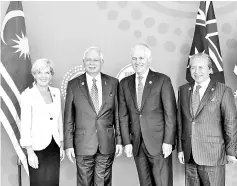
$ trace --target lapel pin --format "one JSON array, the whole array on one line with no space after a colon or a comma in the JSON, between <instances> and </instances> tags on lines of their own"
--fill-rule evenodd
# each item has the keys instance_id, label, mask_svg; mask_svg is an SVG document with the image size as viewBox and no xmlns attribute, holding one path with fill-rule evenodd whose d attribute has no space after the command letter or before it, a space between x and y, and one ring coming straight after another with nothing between
<instances>
[{"instance_id":1,"label":"lapel pin","mask_svg":"<svg viewBox=\"0 0 237 186\"><path fill-rule=\"evenodd\" d=\"M210 100L213 102L217 101L217 99L218 98L214 97Z\"/></svg>"},{"instance_id":2,"label":"lapel pin","mask_svg":"<svg viewBox=\"0 0 237 186\"><path fill-rule=\"evenodd\" d=\"M189 87L189 90L191 90L191 87Z\"/></svg>"},{"instance_id":3,"label":"lapel pin","mask_svg":"<svg viewBox=\"0 0 237 186\"><path fill-rule=\"evenodd\" d=\"M152 81L149 81L149 84L152 84Z\"/></svg>"},{"instance_id":4,"label":"lapel pin","mask_svg":"<svg viewBox=\"0 0 237 186\"><path fill-rule=\"evenodd\" d=\"M111 98L113 94L111 92L110 94Z\"/></svg>"},{"instance_id":5,"label":"lapel pin","mask_svg":"<svg viewBox=\"0 0 237 186\"><path fill-rule=\"evenodd\" d=\"M214 91L214 88L212 88L211 91Z\"/></svg>"},{"instance_id":6,"label":"lapel pin","mask_svg":"<svg viewBox=\"0 0 237 186\"><path fill-rule=\"evenodd\" d=\"M106 81L105 80L105 85L107 85Z\"/></svg>"},{"instance_id":7,"label":"lapel pin","mask_svg":"<svg viewBox=\"0 0 237 186\"><path fill-rule=\"evenodd\" d=\"M55 97L55 94L53 94L53 97Z\"/></svg>"},{"instance_id":8,"label":"lapel pin","mask_svg":"<svg viewBox=\"0 0 237 186\"><path fill-rule=\"evenodd\" d=\"M81 84L83 87L84 83L84 82L82 82Z\"/></svg>"}]
</instances>

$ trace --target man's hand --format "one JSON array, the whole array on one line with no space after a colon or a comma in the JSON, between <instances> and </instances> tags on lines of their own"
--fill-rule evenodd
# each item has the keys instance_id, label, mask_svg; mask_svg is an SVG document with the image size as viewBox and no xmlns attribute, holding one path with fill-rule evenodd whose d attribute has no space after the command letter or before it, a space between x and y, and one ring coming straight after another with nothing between
<instances>
[{"instance_id":1,"label":"man's hand","mask_svg":"<svg viewBox=\"0 0 237 186\"><path fill-rule=\"evenodd\" d=\"M184 152L179 152L178 154L178 158L181 164L185 164L184 157Z\"/></svg>"},{"instance_id":2,"label":"man's hand","mask_svg":"<svg viewBox=\"0 0 237 186\"><path fill-rule=\"evenodd\" d=\"M129 144L125 146L124 151L126 153L127 157L132 157L132 144Z\"/></svg>"},{"instance_id":3,"label":"man's hand","mask_svg":"<svg viewBox=\"0 0 237 186\"><path fill-rule=\"evenodd\" d=\"M227 155L227 159L228 163L233 163L237 162L237 158L236 160L235 156L233 156Z\"/></svg>"},{"instance_id":4,"label":"man's hand","mask_svg":"<svg viewBox=\"0 0 237 186\"><path fill-rule=\"evenodd\" d=\"M163 143L162 145L162 149L164 156L164 158L168 157L172 152L172 145L171 144Z\"/></svg>"},{"instance_id":5,"label":"man's hand","mask_svg":"<svg viewBox=\"0 0 237 186\"><path fill-rule=\"evenodd\" d=\"M122 153L123 148L122 145L116 145L116 152L115 153L117 154L116 157L119 157Z\"/></svg>"},{"instance_id":6,"label":"man's hand","mask_svg":"<svg viewBox=\"0 0 237 186\"><path fill-rule=\"evenodd\" d=\"M69 148L67 149L66 150L66 154L68 159L73 163L74 163L72 156L73 157L75 158L74 148Z\"/></svg>"}]
</instances>

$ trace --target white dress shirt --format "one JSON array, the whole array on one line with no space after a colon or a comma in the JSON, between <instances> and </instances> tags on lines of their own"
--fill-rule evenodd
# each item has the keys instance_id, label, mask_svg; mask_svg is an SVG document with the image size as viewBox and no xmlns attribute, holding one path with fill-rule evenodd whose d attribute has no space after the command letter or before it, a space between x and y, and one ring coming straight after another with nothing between
<instances>
[{"instance_id":1,"label":"white dress shirt","mask_svg":"<svg viewBox=\"0 0 237 186\"><path fill-rule=\"evenodd\" d=\"M198 85L202 86L201 87L199 90L200 100L201 100L210 82L211 81L209 77L208 79L201 83L202 84L198 84L195 82L193 92L194 93L196 89L196 87Z\"/></svg>"},{"instance_id":2,"label":"white dress shirt","mask_svg":"<svg viewBox=\"0 0 237 186\"><path fill-rule=\"evenodd\" d=\"M62 118L61 103L60 90L57 88L49 87L53 101L51 104L47 104L39 91L38 87L35 85L31 88L27 88L21 95L21 99L20 103L21 107L21 119L20 130L21 136L20 143L22 147L32 146L33 150L42 150L46 148L50 144L52 137L53 137L57 144L61 147L61 141L63 141L63 129Z\"/></svg>"},{"instance_id":3,"label":"white dress shirt","mask_svg":"<svg viewBox=\"0 0 237 186\"><path fill-rule=\"evenodd\" d=\"M138 75L137 72L135 77L136 81L135 79L136 85L136 94L138 98L138 90L137 92L138 88L138 82L139 84L138 76L142 76L143 77L142 80L143 88L144 88L148 73L149 73L149 69L146 71L145 71L143 75Z\"/></svg>"},{"instance_id":4,"label":"white dress shirt","mask_svg":"<svg viewBox=\"0 0 237 186\"><path fill-rule=\"evenodd\" d=\"M102 86L101 77L101 73L100 73L95 77L93 77L86 73L86 79L88 87L88 88L91 95L91 91L93 82L93 78L97 79L96 80L96 85L98 90L99 102L99 110L102 104Z\"/></svg>"}]
</instances>

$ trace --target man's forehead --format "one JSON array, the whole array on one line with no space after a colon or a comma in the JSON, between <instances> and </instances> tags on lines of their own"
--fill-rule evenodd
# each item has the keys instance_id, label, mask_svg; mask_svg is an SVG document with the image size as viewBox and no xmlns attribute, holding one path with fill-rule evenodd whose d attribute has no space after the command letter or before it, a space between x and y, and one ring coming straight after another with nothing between
<instances>
[{"instance_id":1,"label":"man's forehead","mask_svg":"<svg viewBox=\"0 0 237 186\"><path fill-rule=\"evenodd\" d=\"M146 55L146 53L144 49L142 49L138 48L140 49L136 49L132 52L132 56L138 56L145 57Z\"/></svg>"},{"instance_id":2,"label":"man's forehead","mask_svg":"<svg viewBox=\"0 0 237 186\"><path fill-rule=\"evenodd\" d=\"M86 54L86 56L100 56L100 55L99 51L95 49L93 49L89 50Z\"/></svg>"},{"instance_id":3,"label":"man's forehead","mask_svg":"<svg viewBox=\"0 0 237 186\"><path fill-rule=\"evenodd\" d=\"M192 59L190 63L191 66L208 66L208 60L199 58L195 58L197 59Z\"/></svg>"}]
</instances>

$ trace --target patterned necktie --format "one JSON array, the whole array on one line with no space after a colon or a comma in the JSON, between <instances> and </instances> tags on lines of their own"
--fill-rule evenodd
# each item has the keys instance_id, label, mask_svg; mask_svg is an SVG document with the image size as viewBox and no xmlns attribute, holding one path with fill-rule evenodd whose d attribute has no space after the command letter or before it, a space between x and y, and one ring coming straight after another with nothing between
<instances>
[{"instance_id":1,"label":"patterned necktie","mask_svg":"<svg viewBox=\"0 0 237 186\"><path fill-rule=\"evenodd\" d=\"M144 87L142 81L143 77L142 76L138 76L138 80L137 95L137 104L140 111L142 98L143 90Z\"/></svg>"},{"instance_id":2,"label":"patterned necktie","mask_svg":"<svg viewBox=\"0 0 237 186\"><path fill-rule=\"evenodd\" d=\"M91 89L91 96L94 106L95 109L97 114L98 114L99 110L99 100L98 89L96 83L97 80L94 78L92 79L93 83Z\"/></svg>"},{"instance_id":3,"label":"patterned necktie","mask_svg":"<svg viewBox=\"0 0 237 186\"><path fill-rule=\"evenodd\" d=\"M197 84L196 89L192 96L192 106L193 116L195 116L198 108L199 106L200 101L200 97L199 90L201 87L202 86L198 85Z\"/></svg>"}]
</instances>

